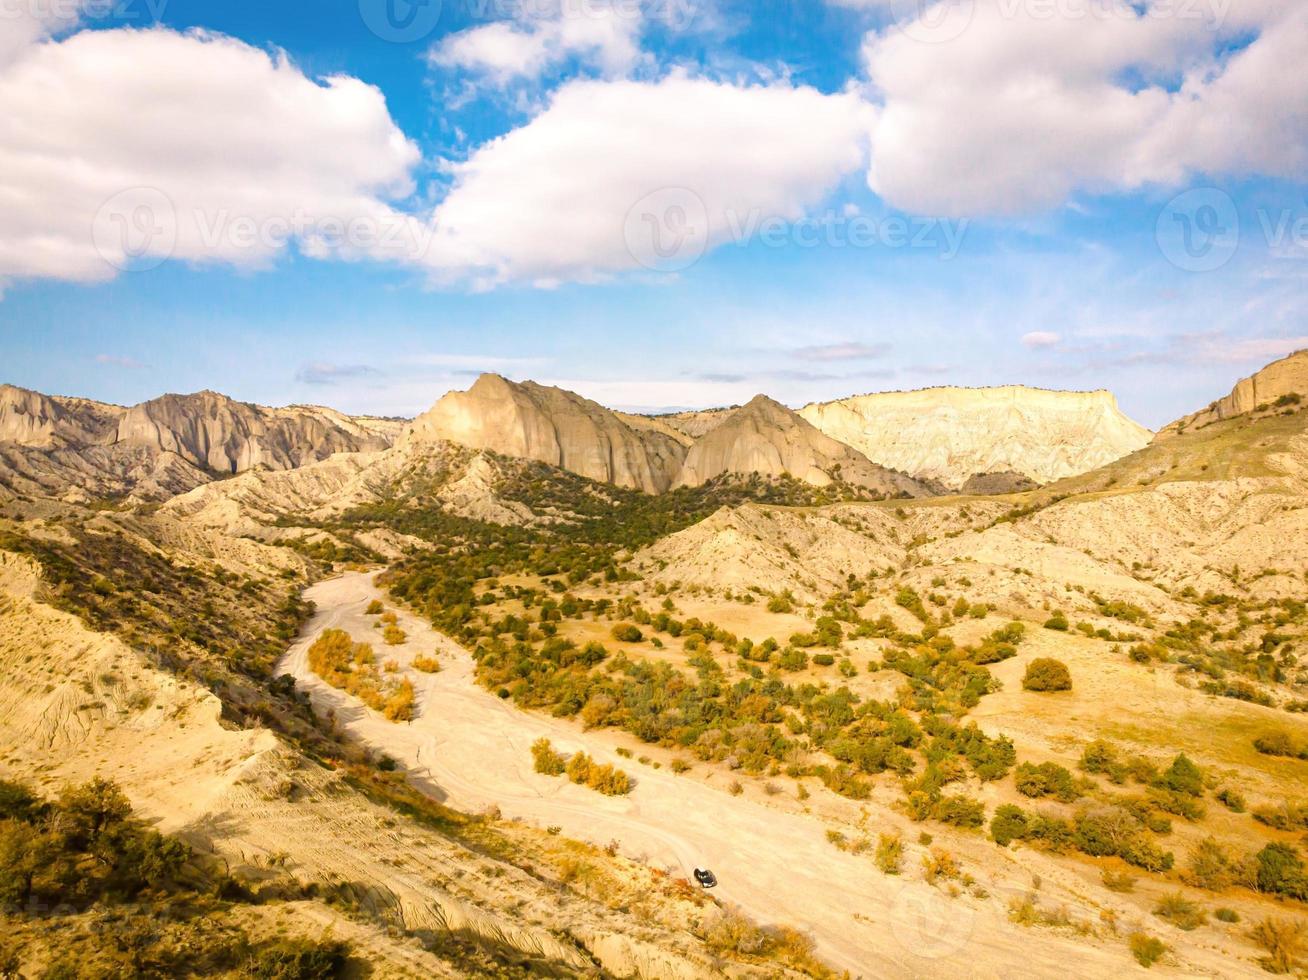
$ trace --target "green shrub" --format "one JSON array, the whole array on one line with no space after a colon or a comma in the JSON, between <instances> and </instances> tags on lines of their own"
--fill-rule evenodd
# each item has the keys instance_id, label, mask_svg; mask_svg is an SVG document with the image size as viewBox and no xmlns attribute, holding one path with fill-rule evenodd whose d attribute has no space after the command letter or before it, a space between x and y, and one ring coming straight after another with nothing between
<instances>
[{"instance_id":1,"label":"green shrub","mask_svg":"<svg viewBox=\"0 0 1308 980\"><path fill-rule=\"evenodd\" d=\"M890 875L899 875L902 869L903 845L901 836L897 833L887 834L883 833L878 835L878 842L875 855L875 860L878 867L883 873Z\"/></svg>"},{"instance_id":2,"label":"green shrub","mask_svg":"<svg viewBox=\"0 0 1308 980\"><path fill-rule=\"evenodd\" d=\"M341 975L348 958L349 948L344 942L286 938L275 941L255 951L248 966L250 975L261 980L329 980Z\"/></svg>"},{"instance_id":3,"label":"green shrub","mask_svg":"<svg viewBox=\"0 0 1308 980\"><path fill-rule=\"evenodd\" d=\"M614 639L620 642L635 643L641 642L644 638L642 631L633 624L625 623L619 623L612 628L611 633Z\"/></svg>"},{"instance_id":4,"label":"green shrub","mask_svg":"<svg viewBox=\"0 0 1308 980\"><path fill-rule=\"evenodd\" d=\"M1186 898L1180 891L1163 896L1153 910L1155 915L1166 920L1176 927L1185 931L1192 931L1206 922L1206 912L1195 902Z\"/></svg>"},{"instance_id":5,"label":"green shrub","mask_svg":"<svg viewBox=\"0 0 1308 980\"><path fill-rule=\"evenodd\" d=\"M1276 842L1266 845L1255 857L1255 880L1259 890L1268 893L1285 896L1308 901L1308 879L1305 875L1304 864L1297 851L1292 845Z\"/></svg>"},{"instance_id":6,"label":"green shrub","mask_svg":"<svg viewBox=\"0 0 1308 980\"><path fill-rule=\"evenodd\" d=\"M1024 795L1030 797L1053 797L1062 802L1073 802L1081 796L1071 772L1065 768L1053 762L1048 762L1038 765L1027 763L1018 766L1014 775L1016 788Z\"/></svg>"},{"instance_id":7,"label":"green shrub","mask_svg":"<svg viewBox=\"0 0 1308 980\"><path fill-rule=\"evenodd\" d=\"M1165 955L1168 949L1162 941L1143 932L1134 932L1129 938L1129 947L1133 956L1140 965L1146 968L1150 967Z\"/></svg>"},{"instance_id":8,"label":"green shrub","mask_svg":"<svg viewBox=\"0 0 1308 980\"><path fill-rule=\"evenodd\" d=\"M1035 658L1028 666L1022 681L1023 689L1035 692L1053 692L1070 690L1072 686L1071 674L1065 664L1053 658Z\"/></svg>"},{"instance_id":9,"label":"green shrub","mask_svg":"<svg viewBox=\"0 0 1308 980\"><path fill-rule=\"evenodd\" d=\"M997 807L990 824L991 838L1002 847L1006 847L1014 840L1024 839L1030 831L1029 819L1023 809L1011 804L1005 804Z\"/></svg>"},{"instance_id":10,"label":"green shrub","mask_svg":"<svg viewBox=\"0 0 1308 980\"><path fill-rule=\"evenodd\" d=\"M1158 780L1157 785L1174 792L1194 796L1201 796L1203 792L1203 772L1183 753L1177 756L1171 765Z\"/></svg>"},{"instance_id":11,"label":"green shrub","mask_svg":"<svg viewBox=\"0 0 1308 980\"><path fill-rule=\"evenodd\" d=\"M1043 624L1045 629L1064 632L1069 631L1069 622L1062 611L1055 611L1049 619Z\"/></svg>"}]
</instances>

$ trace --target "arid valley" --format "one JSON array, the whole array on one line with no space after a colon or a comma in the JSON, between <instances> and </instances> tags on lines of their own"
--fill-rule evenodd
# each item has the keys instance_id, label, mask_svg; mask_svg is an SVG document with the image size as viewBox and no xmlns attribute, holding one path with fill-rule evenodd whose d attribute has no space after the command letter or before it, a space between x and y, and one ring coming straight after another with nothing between
<instances>
[{"instance_id":1,"label":"arid valley","mask_svg":"<svg viewBox=\"0 0 1308 980\"><path fill-rule=\"evenodd\" d=\"M2 745L6 793L54 796L66 785L111 779L143 821L188 848L191 876L222 876L221 898L179 898L176 885L142 883L147 907L217 902L203 914L246 936L331 936L381 975L904 976L1118 974L1143 965L1171 975L1258 975L1277 953L1275 931L1302 921L1308 675L1300 664L1308 567L1308 355L1296 354L1241 382L1230 396L1154 435L1122 416L1109 395L925 390L894 442L922 447L913 460L866 429L857 449L835 405L794 412L766 398L714 413L642 418L613 412L565 391L486 376L411 423L352 418L317 409L266 410L205 393L125 409L3 388ZM9 918L24 972L78 944L94 959L100 910ZM967 399L991 419L964 440L952 416ZM178 912L156 941L186 942L192 913ZM30 902L61 887L38 873L25 888ZM714 890L693 883L699 867L714 870Z\"/></svg>"}]
</instances>

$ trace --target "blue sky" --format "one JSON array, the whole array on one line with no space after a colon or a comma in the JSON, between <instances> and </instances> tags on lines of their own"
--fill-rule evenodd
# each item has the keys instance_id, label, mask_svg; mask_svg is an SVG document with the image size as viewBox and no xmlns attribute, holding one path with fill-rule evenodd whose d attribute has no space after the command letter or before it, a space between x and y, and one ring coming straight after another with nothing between
<instances>
[{"instance_id":1,"label":"blue sky","mask_svg":"<svg viewBox=\"0 0 1308 980\"><path fill-rule=\"evenodd\" d=\"M562 0L445 0L434 27L402 43L373 32L386 0L326 0L310 5L182 0L130 0L107 18L94 5L70 21L1 25L0 99L15 107L10 132L0 131L0 190L29 209L0 220L0 381L124 403L207 387L260 403L318 402L357 412L412 415L483 369L565 385L613 406L651 410L741 402L761 390L792 404L860 392L945 384L1112 388L1129 414L1155 427L1224 393L1238 377L1308 343L1308 121L1300 55L1308 55L1306 18L1288 5L1256 2L1234 13L1215 0L1203 24L1100 7L1096 17L1065 0L1052 24L1012 0L947 0L934 23L883 0L731 3L708 0ZM421 236L421 248L396 253L356 240L324 246L305 233L261 247L205 238L216 218L246 217L261 230L300 208ZM141 186L169 201L168 247L137 256L106 254L102 229L128 228L139 215ZM631 236L685 229L693 251L658 257Z\"/></svg>"}]
</instances>

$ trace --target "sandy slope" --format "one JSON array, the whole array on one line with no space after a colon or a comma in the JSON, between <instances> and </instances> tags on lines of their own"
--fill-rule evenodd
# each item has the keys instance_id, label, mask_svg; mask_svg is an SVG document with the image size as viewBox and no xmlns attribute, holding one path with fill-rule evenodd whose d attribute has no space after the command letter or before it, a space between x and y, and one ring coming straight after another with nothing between
<instances>
[{"instance_id":1,"label":"sandy slope","mask_svg":"<svg viewBox=\"0 0 1308 980\"><path fill-rule=\"evenodd\" d=\"M617 839L625 852L686 875L696 865L713 867L722 882L717 897L762 921L799 925L811 931L827 961L857 977L1062 977L1072 961L1081 975L1117 975L1130 964L1123 949L1049 933L1036 935L1007 921L1006 902L1020 888L998 879L988 881L989 900L949 899L923 883L883 876L868 859L836 850L824 839L824 825L814 818L731 795L699 781L640 766L615 754L618 735L582 731L572 723L522 712L475 685L471 657L413 615L398 613L410 640L401 647L377 647L384 657L394 656L405 666L416 653L437 650L445 669L435 676L409 672L419 692L419 717L410 724L394 725L316 678L307 668L307 646L326 627L344 628L358 639L376 640L377 631L363 611L368 601L381 595L364 573L353 573L315 585L308 594L319 610L278 668L294 675L320 710L331 709L347 732L402 762L425 790L465 811L497 804L505 815L561 827L564 833L601 844ZM636 787L628 798L611 799L532 770L529 744L543 734L564 752L584 749L600 760L620 765L637 779ZM1206 969L1186 964L1187 975L1207 975L1234 965L1214 960ZM906 868L915 870L917 855L912 846ZM875 817L866 829L877 833Z\"/></svg>"}]
</instances>

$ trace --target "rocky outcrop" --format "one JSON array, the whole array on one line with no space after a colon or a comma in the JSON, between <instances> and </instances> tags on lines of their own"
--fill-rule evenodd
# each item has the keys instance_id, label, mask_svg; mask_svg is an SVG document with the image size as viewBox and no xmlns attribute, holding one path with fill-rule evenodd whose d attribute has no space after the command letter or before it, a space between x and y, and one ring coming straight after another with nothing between
<instances>
[{"instance_id":1,"label":"rocky outcrop","mask_svg":"<svg viewBox=\"0 0 1308 980\"><path fill-rule=\"evenodd\" d=\"M1285 400L1287 406L1297 395L1301 403L1308 400L1308 350L1301 350L1269 365L1253 375L1238 382L1229 395L1210 404L1207 408L1171 423L1158 433L1158 440L1170 438L1188 429L1193 430L1218 421L1257 411L1278 408L1277 400Z\"/></svg>"},{"instance_id":2,"label":"rocky outcrop","mask_svg":"<svg viewBox=\"0 0 1308 980\"><path fill-rule=\"evenodd\" d=\"M761 394L710 429L690 447L677 482L679 486L697 486L726 474L759 474L769 478L789 475L814 486L826 486L837 480L891 496L904 492L917 497L930 492L919 482L875 464L850 447L827 436L786 407Z\"/></svg>"},{"instance_id":3,"label":"rocky outcrop","mask_svg":"<svg viewBox=\"0 0 1308 980\"><path fill-rule=\"evenodd\" d=\"M269 408L241 402L208 391L190 395L166 395L127 409L81 399L49 396L11 386L0 386L0 486L14 493L54 496L77 500L130 495L143 500L164 499L222 477L255 469L288 470L341 453L378 451L389 447L403 425L399 421L351 417L330 409L307 406Z\"/></svg>"},{"instance_id":4,"label":"rocky outcrop","mask_svg":"<svg viewBox=\"0 0 1308 980\"><path fill-rule=\"evenodd\" d=\"M489 373L480 377L468 391L447 393L432 409L414 421L401 439L401 446L411 447L443 440L557 466L593 480L654 493L664 492L673 484L686 449L676 438L652 426L634 426L613 412L574 393L530 382L516 383Z\"/></svg>"},{"instance_id":5,"label":"rocky outcrop","mask_svg":"<svg viewBox=\"0 0 1308 980\"><path fill-rule=\"evenodd\" d=\"M6 384L0 386L0 444L12 444L39 448L82 447L112 441L113 426L124 409L83 399L51 396Z\"/></svg>"},{"instance_id":6,"label":"rocky outcrop","mask_svg":"<svg viewBox=\"0 0 1308 980\"><path fill-rule=\"evenodd\" d=\"M856 449L872 461L922 479L936 480L952 490L962 489L976 474L1014 473L1041 484L1087 472L1146 446L1151 440L1152 433L1123 414L1109 391L1065 392L1011 386L975 389L950 387L864 395L806 406L798 413L825 434Z\"/></svg>"},{"instance_id":7,"label":"rocky outcrop","mask_svg":"<svg viewBox=\"0 0 1308 980\"><path fill-rule=\"evenodd\" d=\"M387 448L393 439L375 421L371 427L333 410L307 406L272 409L232 400L211 390L189 395L168 394L128 409L118 423L115 444L173 453L200 468L229 475L260 467L277 470L292 469L340 452L369 452Z\"/></svg>"}]
</instances>

